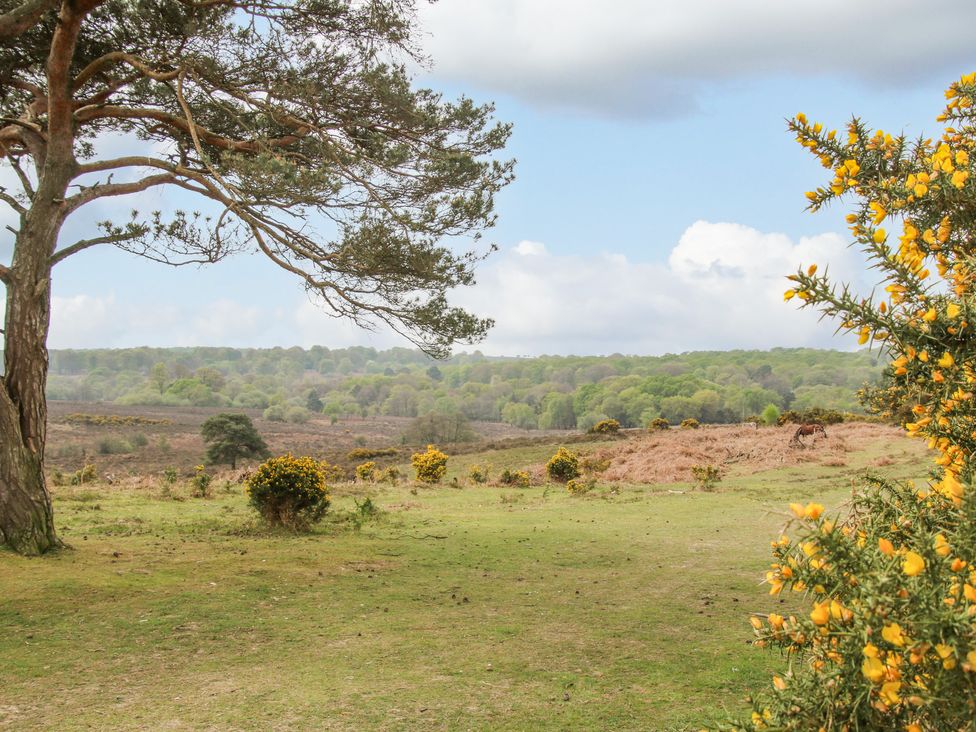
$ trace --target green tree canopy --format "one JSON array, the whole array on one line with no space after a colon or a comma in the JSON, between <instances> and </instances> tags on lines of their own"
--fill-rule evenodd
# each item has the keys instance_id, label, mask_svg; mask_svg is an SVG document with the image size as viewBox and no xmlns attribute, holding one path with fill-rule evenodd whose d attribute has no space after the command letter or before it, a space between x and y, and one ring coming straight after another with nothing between
<instances>
[{"instance_id":1,"label":"green tree canopy","mask_svg":"<svg viewBox=\"0 0 976 732\"><path fill-rule=\"evenodd\" d=\"M227 463L235 470L238 458L265 458L271 456L268 447L257 431L249 417L243 414L222 413L208 418L202 425L201 434L207 445L207 462L212 464Z\"/></svg>"}]
</instances>

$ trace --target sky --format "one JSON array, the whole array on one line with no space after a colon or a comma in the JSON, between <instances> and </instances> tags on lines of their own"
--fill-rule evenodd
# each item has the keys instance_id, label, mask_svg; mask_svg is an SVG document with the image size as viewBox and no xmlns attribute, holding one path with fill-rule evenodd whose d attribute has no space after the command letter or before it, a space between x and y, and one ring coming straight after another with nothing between
<instances>
[{"instance_id":1,"label":"sky","mask_svg":"<svg viewBox=\"0 0 976 732\"><path fill-rule=\"evenodd\" d=\"M934 134L946 85L976 68L970 29L976 26L976 4L966 0L873 0L770 3L766 0L683 0L679 3L641 0L444 0L419 9L419 35L432 64L418 71L415 84L496 104L496 118L515 124L505 156L517 158L516 180L496 197L498 224L484 236L500 248L478 268L478 285L453 293L452 301L497 322L479 350L492 355L677 353L691 350L806 346L848 348L855 345L815 315L783 302L787 274L814 261L864 293L873 285L847 235L841 206L813 215L806 211L804 192L825 182L825 171L787 133L785 119L800 111L830 127L841 127L854 115L885 131ZM409 346L403 338L383 328L371 333L327 315L307 298L298 282L258 255L240 255L211 267L170 269L109 248L94 248L58 264L53 281L52 348L214 345L242 347L296 346ZM93 210L65 233L82 235L108 211ZM147 208L173 204L173 192L160 188L140 203ZM10 241L0 238L0 262L9 258Z\"/></svg>"}]
</instances>

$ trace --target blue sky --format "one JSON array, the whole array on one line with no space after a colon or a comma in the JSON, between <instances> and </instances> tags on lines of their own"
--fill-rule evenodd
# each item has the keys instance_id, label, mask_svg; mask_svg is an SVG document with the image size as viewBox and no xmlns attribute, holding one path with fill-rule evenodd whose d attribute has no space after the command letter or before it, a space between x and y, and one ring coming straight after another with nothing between
<instances>
[{"instance_id":1,"label":"blue sky","mask_svg":"<svg viewBox=\"0 0 976 732\"><path fill-rule=\"evenodd\" d=\"M844 3L828 0L811 7L746 0L696 0L667 4L620 0L598 4L562 0L445 0L419 13L432 68L418 74L418 83L497 104L497 118L515 123L508 154L518 159L517 180L497 197L498 225L485 236L501 249L483 265L478 286L455 296L457 301L499 322L481 349L491 354L586 353L658 353L715 348L794 346L850 347L814 316L782 303L783 276L813 259L867 288L858 254L847 248L842 209L806 214L804 192L823 182L825 172L786 132L784 119L801 110L831 127L840 127L854 114L887 131L934 132L945 85L976 67L969 30L976 24L976 4L955 0ZM256 255L240 256L210 268L171 270L107 248L72 257L55 272L51 347L105 347L147 345L408 345L384 330L371 334L322 315L306 298L297 282ZM170 191L157 191L138 203L143 209L177 202ZM84 233L87 221L75 221L70 231Z\"/></svg>"}]
</instances>

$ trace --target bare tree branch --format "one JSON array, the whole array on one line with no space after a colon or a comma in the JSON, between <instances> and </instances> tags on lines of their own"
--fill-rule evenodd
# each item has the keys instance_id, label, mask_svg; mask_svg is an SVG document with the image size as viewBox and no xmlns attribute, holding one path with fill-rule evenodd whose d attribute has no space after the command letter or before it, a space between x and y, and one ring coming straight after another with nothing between
<instances>
[{"instance_id":1,"label":"bare tree branch","mask_svg":"<svg viewBox=\"0 0 976 732\"><path fill-rule=\"evenodd\" d=\"M12 196L6 193L6 189L0 186L0 199L6 203L18 213L22 217L27 214L27 209Z\"/></svg>"},{"instance_id":2,"label":"bare tree branch","mask_svg":"<svg viewBox=\"0 0 976 732\"><path fill-rule=\"evenodd\" d=\"M137 232L129 232L119 234L102 236L89 239L84 239L57 251L49 260L51 265L55 265L70 256L76 253L94 246L104 244L116 244L137 238L140 234Z\"/></svg>"},{"instance_id":3,"label":"bare tree branch","mask_svg":"<svg viewBox=\"0 0 976 732\"><path fill-rule=\"evenodd\" d=\"M78 74L73 83L73 90L77 90L99 73L119 63L125 63L139 72L141 76L158 81L168 81L177 78L179 70L166 72L157 70L134 55L118 51L108 53L96 59L90 63Z\"/></svg>"},{"instance_id":4,"label":"bare tree branch","mask_svg":"<svg viewBox=\"0 0 976 732\"><path fill-rule=\"evenodd\" d=\"M64 212L66 216L85 204L98 198L121 196L143 191L151 187L176 182L176 177L168 174L157 174L134 182L117 184L99 184L85 188L79 193L65 200Z\"/></svg>"}]
</instances>

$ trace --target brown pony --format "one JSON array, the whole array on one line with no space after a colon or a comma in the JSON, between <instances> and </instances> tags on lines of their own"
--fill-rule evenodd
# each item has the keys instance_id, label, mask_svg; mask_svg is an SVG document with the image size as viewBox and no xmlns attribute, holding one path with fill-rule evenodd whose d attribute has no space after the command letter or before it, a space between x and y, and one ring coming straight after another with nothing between
<instances>
[{"instance_id":1,"label":"brown pony","mask_svg":"<svg viewBox=\"0 0 976 732\"><path fill-rule=\"evenodd\" d=\"M803 436L813 436L815 440L817 434L821 435L825 438L827 437L825 429L820 423L809 423L800 425L790 442L791 445L801 445L804 443L799 439Z\"/></svg>"}]
</instances>

